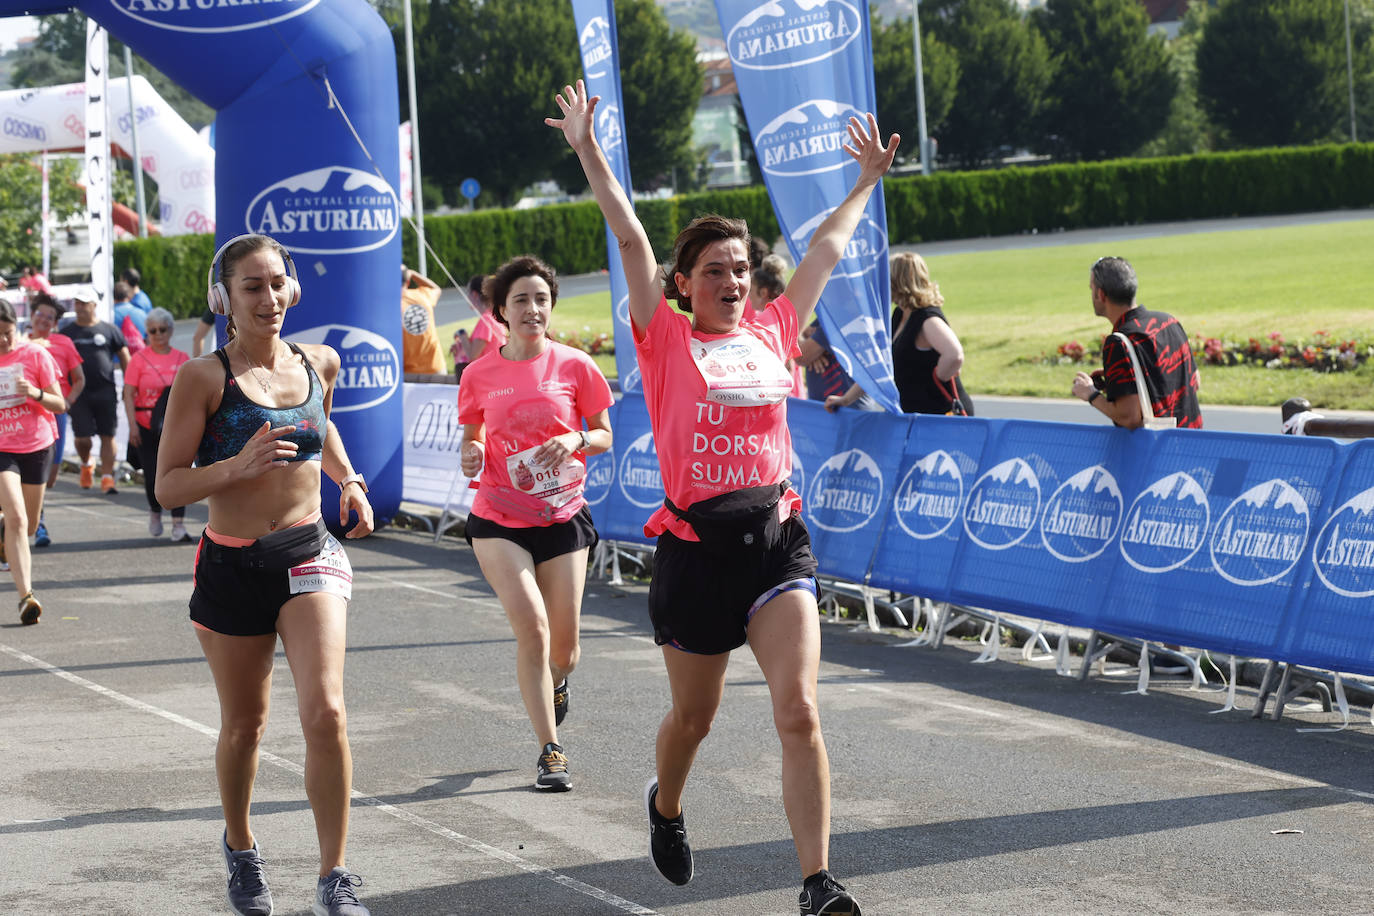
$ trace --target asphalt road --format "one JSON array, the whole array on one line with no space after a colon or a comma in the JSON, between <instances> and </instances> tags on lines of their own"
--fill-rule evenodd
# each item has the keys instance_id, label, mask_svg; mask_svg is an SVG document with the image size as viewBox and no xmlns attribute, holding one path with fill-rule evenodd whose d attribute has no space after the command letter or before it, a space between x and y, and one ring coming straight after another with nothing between
<instances>
[{"instance_id":1,"label":"asphalt road","mask_svg":"<svg viewBox=\"0 0 1374 916\"><path fill-rule=\"evenodd\" d=\"M901 645L910 636L827 622L823 627L821 710L834 773L832 869L858 894L866 914L1058 912L1357 913L1374 907L1372 730L1365 709L1345 732L1299 733L1295 725L1332 725L1337 716L1299 707L1278 723L1220 709L1221 697L1156 678L1148 697L1133 694L1134 672L1078 683L1043 662L970 663L977 647L957 642L935 651ZM684 889L663 881L648 862L640 789L652 770L654 729L668 702L662 662L648 635L644 584L590 583L584 610L584 653L562 737L571 759L574 791L547 797L530 789L537 750L519 701L509 627L462 540L390 530L348 546L358 579L350 619L346 690L356 775L349 863L367 881L361 891L375 914L793 914L800 878L780 800L780 757L760 672L747 652L735 653L724 704L689 784L685 808L698 871ZM0 623L0 906L6 914L216 914L224 905L213 753L218 703L185 612L194 547L148 539L142 493L128 486L113 498L79 490L65 474L46 510L55 544L36 553L36 585L47 609L40 626L23 628L8 613ZM314 878L315 840L302 780L304 758L289 671L280 657L253 814L281 914L305 914ZM200 506L189 509L195 532L206 517Z\"/></svg>"}]
</instances>

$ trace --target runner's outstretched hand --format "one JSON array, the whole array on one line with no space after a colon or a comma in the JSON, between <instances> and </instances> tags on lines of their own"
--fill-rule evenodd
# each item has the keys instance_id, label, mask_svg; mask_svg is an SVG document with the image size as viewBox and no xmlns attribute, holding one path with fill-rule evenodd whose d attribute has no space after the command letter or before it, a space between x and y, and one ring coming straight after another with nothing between
<instances>
[{"instance_id":1,"label":"runner's outstretched hand","mask_svg":"<svg viewBox=\"0 0 1374 916\"><path fill-rule=\"evenodd\" d=\"M583 80L579 79L575 86L565 86L562 92L554 97L564 117L560 119L546 118L544 124L561 130L572 149L579 150L588 144L595 144L594 124L596 106L600 100L599 96L588 97Z\"/></svg>"}]
</instances>

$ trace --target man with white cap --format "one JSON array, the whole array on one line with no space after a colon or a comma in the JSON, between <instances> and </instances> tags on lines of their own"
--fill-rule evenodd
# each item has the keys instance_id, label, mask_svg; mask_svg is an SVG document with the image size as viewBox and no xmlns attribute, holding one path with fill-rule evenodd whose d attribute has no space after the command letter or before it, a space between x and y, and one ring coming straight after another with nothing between
<instances>
[{"instance_id":1,"label":"man with white cap","mask_svg":"<svg viewBox=\"0 0 1374 916\"><path fill-rule=\"evenodd\" d=\"M80 486L90 488L94 481L94 468L91 459L92 436L99 435L100 441L101 489L106 494L116 494L114 474L115 460L115 435L120 398L115 386L114 364L117 359L122 369L127 369L130 357L124 337L114 325L96 318L97 294L92 286L80 286L73 295L76 318L59 327L59 332L71 339L82 358L86 385L69 410L75 445L81 463Z\"/></svg>"}]
</instances>

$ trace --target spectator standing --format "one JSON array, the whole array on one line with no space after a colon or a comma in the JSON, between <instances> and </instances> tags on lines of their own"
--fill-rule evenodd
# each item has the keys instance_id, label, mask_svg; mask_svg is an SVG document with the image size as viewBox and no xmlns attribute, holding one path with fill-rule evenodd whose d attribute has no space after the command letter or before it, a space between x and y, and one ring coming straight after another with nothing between
<instances>
[{"instance_id":1,"label":"spectator standing","mask_svg":"<svg viewBox=\"0 0 1374 916\"><path fill-rule=\"evenodd\" d=\"M468 339L468 353L469 361L474 361L479 358L489 345L500 349L507 341L507 330L492 315L492 305L482 291L486 277L482 275L474 275L468 282L468 294L470 302L479 313L479 319Z\"/></svg>"},{"instance_id":2,"label":"spectator standing","mask_svg":"<svg viewBox=\"0 0 1374 916\"><path fill-rule=\"evenodd\" d=\"M152 311L153 305L149 297L141 288L141 273L135 268L131 267L124 270L121 274L121 281L128 285L130 293L130 302L145 315Z\"/></svg>"},{"instance_id":3,"label":"spectator standing","mask_svg":"<svg viewBox=\"0 0 1374 916\"><path fill-rule=\"evenodd\" d=\"M86 385L70 406L72 432L80 463L80 487L90 489L94 481L94 466L91 459L92 437L100 437L101 491L110 495L117 493L114 475L118 393L115 386L115 364L126 370L130 359L124 336L115 326L96 318L96 292L91 286L78 288L73 297L76 315L75 320L64 323L58 330L71 339L82 358Z\"/></svg>"},{"instance_id":4,"label":"spectator standing","mask_svg":"<svg viewBox=\"0 0 1374 916\"><path fill-rule=\"evenodd\" d=\"M60 389L65 409L55 415L57 431L53 458L46 482L47 489L55 486L65 449L68 422L67 411L74 400L80 396L85 384L82 359L71 339L63 334L53 333L64 313L63 307L50 295L40 293L33 299L28 337L29 342L48 350L58 368ZM50 547L51 539L41 512L35 532L34 547Z\"/></svg>"},{"instance_id":5,"label":"spectator standing","mask_svg":"<svg viewBox=\"0 0 1374 916\"><path fill-rule=\"evenodd\" d=\"M31 560L28 537L34 534L39 521L56 432L54 413L63 411L65 404L58 380L58 366L45 349L19 338L14 308L7 302L0 299L0 510L4 512L3 538L0 542L0 561L8 562L19 596L18 609L22 625L37 624L43 609L32 591Z\"/></svg>"},{"instance_id":6,"label":"spectator standing","mask_svg":"<svg viewBox=\"0 0 1374 916\"><path fill-rule=\"evenodd\" d=\"M453 360L456 372L461 372L460 368L470 362L468 355L469 336L465 329L460 328L454 332L453 339L450 349L450 354Z\"/></svg>"},{"instance_id":7,"label":"spectator standing","mask_svg":"<svg viewBox=\"0 0 1374 916\"><path fill-rule=\"evenodd\" d=\"M23 273L18 284L31 295L41 293L52 295L53 291L46 276L35 266L31 265L24 268Z\"/></svg>"},{"instance_id":8,"label":"spectator standing","mask_svg":"<svg viewBox=\"0 0 1374 916\"><path fill-rule=\"evenodd\" d=\"M799 361L805 368L806 398L823 402L825 407L832 412L840 407L854 406L861 410L876 411L883 409L847 373L829 346L828 338L817 318L805 331L799 345L801 356Z\"/></svg>"},{"instance_id":9,"label":"spectator standing","mask_svg":"<svg viewBox=\"0 0 1374 916\"><path fill-rule=\"evenodd\" d=\"M892 348L894 380L903 413L950 414L957 396L965 414L973 415L972 404L957 377L965 359L959 339L947 322L941 307L945 302L938 285L932 281L927 263L916 253L902 253L892 257L890 264L891 289L894 308L891 321L893 327Z\"/></svg>"},{"instance_id":10,"label":"spectator standing","mask_svg":"<svg viewBox=\"0 0 1374 916\"><path fill-rule=\"evenodd\" d=\"M426 374L443 374L445 370L441 343L436 326L434 310L441 293L440 285L402 264L401 320L403 335L403 363L405 373Z\"/></svg>"},{"instance_id":11,"label":"spectator standing","mask_svg":"<svg viewBox=\"0 0 1374 916\"><path fill-rule=\"evenodd\" d=\"M150 513L148 528L150 536L159 537L163 534L162 507L155 496L155 486L158 450L161 437L166 398L178 370L189 358L187 354L170 346L174 327L174 318L166 309L154 308L147 316L148 345L132 356L124 376L123 401L128 421L130 445L137 449L144 475L145 491ZM189 542L191 538L184 525L185 506L177 506L170 509L172 524L171 541L175 543Z\"/></svg>"},{"instance_id":12,"label":"spectator standing","mask_svg":"<svg viewBox=\"0 0 1374 916\"><path fill-rule=\"evenodd\" d=\"M1095 315L1109 320L1114 334L1103 339L1102 391L1090 374L1078 371L1072 384L1072 394L1092 405L1119 427L1137 428L1145 424L1131 356L1116 333L1124 334L1133 346L1148 392L1153 417L1172 417L1179 428L1201 428L1203 424L1198 399L1199 376L1186 332L1173 315L1144 309L1135 302L1139 284L1133 268L1124 258L1102 257L1090 269L1090 292Z\"/></svg>"},{"instance_id":13,"label":"spectator standing","mask_svg":"<svg viewBox=\"0 0 1374 916\"><path fill-rule=\"evenodd\" d=\"M113 322L121 332L131 355L141 351L146 345L146 313L131 303L130 298L132 294L128 285L122 281L117 281L113 286Z\"/></svg>"},{"instance_id":14,"label":"spectator standing","mask_svg":"<svg viewBox=\"0 0 1374 916\"><path fill-rule=\"evenodd\" d=\"M195 358L203 355L206 339L214 332L216 321L214 313L208 307L202 314L193 333L191 357Z\"/></svg>"}]
</instances>

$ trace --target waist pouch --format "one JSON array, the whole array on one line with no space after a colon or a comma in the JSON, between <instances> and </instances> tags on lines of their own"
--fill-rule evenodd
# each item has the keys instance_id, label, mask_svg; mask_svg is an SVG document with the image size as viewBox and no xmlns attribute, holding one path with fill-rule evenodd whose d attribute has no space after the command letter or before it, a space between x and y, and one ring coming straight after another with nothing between
<instances>
[{"instance_id":1,"label":"waist pouch","mask_svg":"<svg viewBox=\"0 0 1374 916\"><path fill-rule=\"evenodd\" d=\"M747 488L730 492L695 503L683 511L665 496L664 505L672 514L689 523L707 548L719 553L765 552L778 544L781 538L781 525L778 519L777 506L790 482L784 481L777 485Z\"/></svg>"},{"instance_id":2,"label":"waist pouch","mask_svg":"<svg viewBox=\"0 0 1374 916\"><path fill-rule=\"evenodd\" d=\"M244 547L233 547L217 544L207 536L202 540L201 553L208 562L240 568L270 571L285 571L319 555L328 536L328 529L321 518L311 525L298 525L273 532Z\"/></svg>"},{"instance_id":3,"label":"waist pouch","mask_svg":"<svg viewBox=\"0 0 1374 916\"><path fill-rule=\"evenodd\" d=\"M494 485L483 485L487 499L505 515L534 525L545 526L566 522L574 518L586 503L580 495L557 507L539 498L510 487Z\"/></svg>"}]
</instances>

